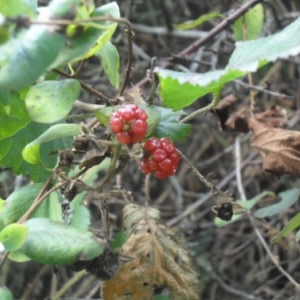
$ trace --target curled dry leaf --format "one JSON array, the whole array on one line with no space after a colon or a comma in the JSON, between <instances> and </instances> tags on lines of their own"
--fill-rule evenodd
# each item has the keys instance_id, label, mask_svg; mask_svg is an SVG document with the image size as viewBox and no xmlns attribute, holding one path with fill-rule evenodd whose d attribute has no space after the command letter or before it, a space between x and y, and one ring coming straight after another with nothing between
<instances>
[{"instance_id":1,"label":"curled dry leaf","mask_svg":"<svg viewBox=\"0 0 300 300\"><path fill-rule=\"evenodd\" d=\"M124 229L126 234L127 240L120 251L121 254L132 258L132 260L124 265L112 280L103 282L102 289L102 298L106 300L120 300L124 299L139 300L145 299L149 300L154 299L154 292L159 289L168 288L170 299L183 300L199 300L200 298L198 287L199 283L197 275L193 269L192 264L187 251L181 241L176 235L174 231L163 224L159 222L160 215L158 210L148 207L143 207L133 204L129 204L123 209L124 223Z\"/></svg>"},{"instance_id":2,"label":"curled dry leaf","mask_svg":"<svg viewBox=\"0 0 300 300\"><path fill-rule=\"evenodd\" d=\"M234 95L230 94L221 100L217 106L212 110L217 116L220 122L221 128L222 126L222 130L226 130L226 122L230 114L229 113L230 110L234 105L237 99Z\"/></svg>"},{"instance_id":3,"label":"curled dry leaf","mask_svg":"<svg viewBox=\"0 0 300 300\"><path fill-rule=\"evenodd\" d=\"M259 152L263 160L263 167L266 172L270 172L278 176L287 173L300 176L300 132L281 129L279 128L269 128L267 125L260 122L254 118L249 118L249 126L253 133L254 134L252 144Z\"/></svg>"},{"instance_id":4,"label":"curled dry leaf","mask_svg":"<svg viewBox=\"0 0 300 300\"><path fill-rule=\"evenodd\" d=\"M216 112L220 120L221 124L223 130L229 129L236 132L246 133L249 132L249 127L248 123L249 115L249 107L245 106L241 107L237 112L229 116L228 115L228 109L235 103L227 101L224 103L220 102L220 104L216 107L220 109ZM277 105L274 105L262 113L258 113L254 115L256 120L264 124L268 127L273 128L281 128L287 121L287 114L286 110L281 107ZM218 106L222 104L220 107Z\"/></svg>"}]
</instances>

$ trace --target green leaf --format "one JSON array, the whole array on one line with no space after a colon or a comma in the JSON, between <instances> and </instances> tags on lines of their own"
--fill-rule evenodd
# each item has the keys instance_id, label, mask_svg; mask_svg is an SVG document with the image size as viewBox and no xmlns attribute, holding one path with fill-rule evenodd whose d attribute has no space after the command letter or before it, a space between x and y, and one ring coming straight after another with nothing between
<instances>
[{"instance_id":1,"label":"green leaf","mask_svg":"<svg viewBox=\"0 0 300 300\"><path fill-rule=\"evenodd\" d=\"M120 83L119 73L120 59L119 54L115 46L109 41L104 44L102 48L95 53L96 56L100 58L101 63L102 67L110 82L115 88L118 88Z\"/></svg>"},{"instance_id":2,"label":"green leaf","mask_svg":"<svg viewBox=\"0 0 300 300\"><path fill-rule=\"evenodd\" d=\"M177 120L179 116L183 114L183 112L181 111L174 112L173 110L161 107L157 107L161 115L161 118L151 135L159 138L166 137L174 141L175 140L181 140L185 139L187 135L191 134L191 126L192 125L188 124L181 123Z\"/></svg>"},{"instance_id":3,"label":"green leaf","mask_svg":"<svg viewBox=\"0 0 300 300\"><path fill-rule=\"evenodd\" d=\"M18 93L6 91L0 88L0 166L12 168L15 173L26 175L30 174L30 178L34 181L43 181L47 179L50 173L41 166L32 166L22 159L22 150L28 143L36 138L49 128L49 125L35 123L30 120L24 102ZM50 142L42 146L42 155L44 163L49 167L54 167L56 163L56 157L47 155L51 152L63 148L70 147L72 140L63 139L58 141Z\"/></svg>"},{"instance_id":4,"label":"green leaf","mask_svg":"<svg viewBox=\"0 0 300 300\"><path fill-rule=\"evenodd\" d=\"M0 70L0 88L3 88L11 90L20 90L33 84L46 70L55 59L64 45L65 41L65 37L60 33L52 32L51 27L43 25L33 25L23 36L20 42L13 44L9 42L0 47L0 53L4 47L15 49L3 64ZM19 68L15 68L17 64ZM7 51L4 48L3 51Z\"/></svg>"},{"instance_id":5,"label":"green leaf","mask_svg":"<svg viewBox=\"0 0 300 300\"><path fill-rule=\"evenodd\" d=\"M74 228L65 224L48 220L48 219L37 218L29 220L24 224L28 227L28 236L23 247L18 250L33 260L43 264L60 265L71 264L80 260L90 260L103 253L104 246L103 242L96 238L91 232L84 230Z\"/></svg>"},{"instance_id":6,"label":"green leaf","mask_svg":"<svg viewBox=\"0 0 300 300\"><path fill-rule=\"evenodd\" d=\"M42 160L40 154L40 150L41 144L51 141L72 136L80 135L81 131L81 126L78 124L57 124L52 126L42 133L40 136L30 143L23 149L22 154L24 160L31 164L42 164Z\"/></svg>"},{"instance_id":7,"label":"green leaf","mask_svg":"<svg viewBox=\"0 0 300 300\"><path fill-rule=\"evenodd\" d=\"M293 217L279 234L271 240L272 243L276 243L277 242L294 230L300 226L300 213L299 213Z\"/></svg>"},{"instance_id":8,"label":"green leaf","mask_svg":"<svg viewBox=\"0 0 300 300\"><path fill-rule=\"evenodd\" d=\"M75 37L69 40L68 46L67 44L63 49L60 54L55 61L51 66L51 68L59 67L59 66L79 60L85 59L97 53L105 43L109 41L113 34L117 26L117 23L108 21L100 21L87 24L85 24L85 30L81 32ZM116 2L111 2L95 9L91 15L91 17L101 17L110 15L118 19L120 16L119 8Z\"/></svg>"},{"instance_id":9,"label":"green leaf","mask_svg":"<svg viewBox=\"0 0 300 300\"><path fill-rule=\"evenodd\" d=\"M201 16L195 20L186 22L181 24L173 24L173 26L177 29L191 29L201 25L206 22L216 17L220 17L223 18L225 17L221 14L217 12L210 12L212 13L208 13Z\"/></svg>"},{"instance_id":10,"label":"green leaf","mask_svg":"<svg viewBox=\"0 0 300 300\"><path fill-rule=\"evenodd\" d=\"M21 224L14 223L5 227L0 233L0 241L4 246L7 251L11 251L18 250L24 243L27 237L28 229L25 225Z\"/></svg>"},{"instance_id":11,"label":"green leaf","mask_svg":"<svg viewBox=\"0 0 300 300\"><path fill-rule=\"evenodd\" d=\"M243 207L248 210L252 209L256 203L266 196L267 195L275 195L271 192L265 191L264 192L260 194L249 200L237 200L236 202ZM215 217L214 222L215 225L219 227L222 227L234 222L240 219L243 216L240 214L234 214L231 220L229 221L225 221L217 217Z\"/></svg>"},{"instance_id":12,"label":"green leaf","mask_svg":"<svg viewBox=\"0 0 300 300\"><path fill-rule=\"evenodd\" d=\"M88 229L91 223L91 215L90 211L83 202L87 193L86 191L79 194L74 198L70 204L71 215L70 217L71 221L70 222L70 226L81 229ZM105 171L108 167L106 164L102 163L99 165L97 165L91 168L86 171L82 180L88 185L91 186L97 178L100 171ZM79 170L74 169L69 175L70 176Z\"/></svg>"},{"instance_id":13,"label":"green leaf","mask_svg":"<svg viewBox=\"0 0 300 300\"><path fill-rule=\"evenodd\" d=\"M298 199L300 193L300 189L292 189L279 193L280 198L281 196L281 201L275 204L271 205L270 206L258 209L254 214L254 217L258 218L262 218L269 217L276 215L283 212L293 205Z\"/></svg>"},{"instance_id":14,"label":"green leaf","mask_svg":"<svg viewBox=\"0 0 300 300\"><path fill-rule=\"evenodd\" d=\"M45 183L38 183L22 187L22 188L13 192L6 200L1 214L1 218L5 225L11 224L17 222L28 210L42 188ZM41 217L48 218L55 221L61 221L61 207L58 199L55 193L51 193L50 197L47 197L41 204L33 213L30 218L34 218Z\"/></svg>"},{"instance_id":15,"label":"green leaf","mask_svg":"<svg viewBox=\"0 0 300 300\"><path fill-rule=\"evenodd\" d=\"M25 262L31 260L31 259L22 253L17 250L18 251L12 251L10 252L8 257L12 260L16 262L20 262L18 263Z\"/></svg>"},{"instance_id":16,"label":"green leaf","mask_svg":"<svg viewBox=\"0 0 300 300\"><path fill-rule=\"evenodd\" d=\"M270 61L274 61L280 58L286 58L292 55L297 55L300 51L300 33L299 29L300 23L300 18L299 18L281 31L273 35L256 40L243 42L238 42L234 51L226 68L222 70L213 71L202 74L196 73L185 73L168 70L154 69L158 74L160 81L160 95L165 106L178 110L188 106L193 103L199 98L209 93L214 93L218 91L227 83L256 70Z\"/></svg>"},{"instance_id":17,"label":"green leaf","mask_svg":"<svg viewBox=\"0 0 300 300\"><path fill-rule=\"evenodd\" d=\"M163 70L156 67L160 81L159 90L164 106L169 107L175 110L180 110L192 104L199 98L209 93L216 93L220 91L224 84L237 78L244 75L243 72L236 70L223 70L211 71L203 74L195 73L186 73L169 70Z\"/></svg>"},{"instance_id":18,"label":"green leaf","mask_svg":"<svg viewBox=\"0 0 300 300\"><path fill-rule=\"evenodd\" d=\"M71 219L70 226L80 229L88 229L91 223L91 216L90 211L82 202L83 195L82 194L86 195L86 193L80 193L74 198L70 204L71 215Z\"/></svg>"},{"instance_id":19,"label":"green leaf","mask_svg":"<svg viewBox=\"0 0 300 300\"><path fill-rule=\"evenodd\" d=\"M114 250L115 249L121 248L126 241L126 236L124 232L124 230L120 230L116 235L112 242L111 241L111 246Z\"/></svg>"},{"instance_id":20,"label":"green leaf","mask_svg":"<svg viewBox=\"0 0 300 300\"><path fill-rule=\"evenodd\" d=\"M46 124L39 124L31 121L26 109L25 104L18 93L6 91L0 88L0 167L9 167L13 169L14 173L18 174L29 175L33 181L44 181L49 177L50 173L41 166L35 166L28 163L22 158L22 150L29 142L35 139L48 129L50 125ZM48 154L56 150L71 147L72 139L60 139L43 144L41 148L42 157L44 164L48 167L54 167L56 163L56 157Z\"/></svg>"},{"instance_id":21,"label":"green leaf","mask_svg":"<svg viewBox=\"0 0 300 300\"><path fill-rule=\"evenodd\" d=\"M280 58L286 58L292 55L297 55L300 51L300 34L299 30L300 22L300 17L281 31L273 35L255 40L251 41L239 42L236 44L236 48L231 57L227 68L232 69L238 69L244 72L255 72L260 67L270 61L274 61Z\"/></svg>"},{"instance_id":22,"label":"green leaf","mask_svg":"<svg viewBox=\"0 0 300 300\"><path fill-rule=\"evenodd\" d=\"M11 17L26 16L31 17L35 16L37 12L36 7L33 0L8 0L10 1L4 0L0 0L0 13L7 17Z\"/></svg>"},{"instance_id":23,"label":"green leaf","mask_svg":"<svg viewBox=\"0 0 300 300\"><path fill-rule=\"evenodd\" d=\"M11 291L6 287L2 287L4 286L0 287L0 299L3 300L13 300L13 295Z\"/></svg>"},{"instance_id":24,"label":"green leaf","mask_svg":"<svg viewBox=\"0 0 300 300\"><path fill-rule=\"evenodd\" d=\"M237 41L248 40L257 39L260 35L263 27L264 17L264 12L263 5L261 4L257 4L244 15L236 20L233 27L234 32L234 36Z\"/></svg>"},{"instance_id":25,"label":"green leaf","mask_svg":"<svg viewBox=\"0 0 300 300\"><path fill-rule=\"evenodd\" d=\"M45 81L36 85L32 86L29 90L26 96L25 101L26 107L30 117L34 121L42 123L52 123L60 120L66 116L70 111L72 107L74 102L78 97L80 93L81 88L80 84L77 80L73 79L66 79L59 81Z\"/></svg>"}]
</instances>

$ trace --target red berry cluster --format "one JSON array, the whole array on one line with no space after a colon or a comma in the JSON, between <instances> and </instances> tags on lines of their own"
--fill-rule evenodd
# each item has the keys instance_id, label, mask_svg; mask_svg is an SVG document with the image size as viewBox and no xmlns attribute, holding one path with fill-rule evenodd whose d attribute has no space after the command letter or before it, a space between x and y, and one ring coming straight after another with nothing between
<instances>
[{"instance_id":1,"label":"red berry cluster","mask_svg":"<svg viewBox=\"0 0 300 300\"><path fill-rule=\"evenodd\" d=\"M137 143L144 139L148 128L147 119L148 117L145 111L136 105L131 105L131 104L124 107L113 113L110 119L110 125L111 129L115 134L118 141L122 143L127 145Z\"/></svg>"},{"instance_id":2,"label":"red berry cluster","mask_svg":"<svg viewBox=\"0 0 300 300\"><path fill-rule=\"evenodd\" d=\"M164 179L168 176L174 175L177 170L180 161L180 157L178 153L175 148L174 144L169 139L165 138L157 139L159 138L149 138L146 142L144 146L144 156L141 162L141 169L144 174L149 174L150 172L154 172L154 175L159 179Z\"/></svg>"}]
</instances>

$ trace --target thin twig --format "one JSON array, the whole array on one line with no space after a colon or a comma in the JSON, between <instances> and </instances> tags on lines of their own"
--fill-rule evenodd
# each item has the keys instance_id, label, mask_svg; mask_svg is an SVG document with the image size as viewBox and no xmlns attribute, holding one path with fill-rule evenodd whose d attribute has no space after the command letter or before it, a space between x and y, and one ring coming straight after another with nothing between
<instances>
[{"instance_id":1,"label":"thin twig","mask_svg":"<svg viewBox=\"0 0 300 300\"><path fill-rule=\"evenodd\" d=\"M35 276L31 282L27 284L27 287L24 292L22 296L21 297L22 300L27 300L33 291L37 284L37 283L45 273L49 270L49 266L48 265L44 265Z\"/></svg>"},{"instance_id":2,"label":"thin twig","mask_svg":"<svg viewBox=\"0 0 300 300\"><path fill-rule=\"evenodd\" d=\"M195 202L187 207L181 214L175 217L169 221L167 223L168 226L173 226L189 215L194 212L207 201L213 196L212 192L209 192ZM235 170L233 170L215 186L219 190L225 187L227 183L234 178L235 174ZM241 169L249 163L258 153L256 152L252 152L241 164Z\"/></svg>"},{"instance_id":3,"label":"thin twig","mask_svg":"<svg viewBox=\"0 0 300 300\"><path fill-rule=\"evenodd\" d=\"M244 14L250 9L254 6L261 2L263 2L263 0L251 0L253 1L248 1L237 10L231 15L225 19L219 24L210 31L208 32L206 36L198 40L182 51L178 54L178 56L183 57L187 55L192 53L211 40L218 34L225 29L230 26L233 22ZM133 88L140 87L142 86L149 80L148 77L146 77L136 84ZM171 65L173 63L169 62L168 62L161 66L161 68L165 68Z\"/></svg>"},{"instance_id":4,"label":"thin twig","mask_svg":"<svg viewBox=\"0 0 300 300\"><path fill-rule=\"evenodd\" d=\"M213 270L211 266L205 263L200 259L197 259L197 264L210 274L212 278L216 280L223 289L230 293L238 296L242 298L240 299L259 300L263 300L262 298L258 298L258 297L236 289L229 285L225 283L221 277L217 275L217 273Z\"/></svg>"},{"instance_id":5,"label":"thin twig","mask_svg":"<svg viewBox=\"0 0 300 300\"><path fill-rule=\"evenodd\" d=\"M103 99L108 102L110 102L110 99L106 97L103 93L96 90L89 86L79 79L65 72L55 68L56 69L52 69L52 71L64 77L69 78L73 78L77 80L80 83L81 87L90 93L94 95L99 98Z\"/></svg>"},{"instance_id":6,"label":"thin twig","mask_svg":"<svg viewBox=\"0 0 300 300\"><path fill-rule=\"evenodd\" d=\"M57 300L61 299L61 296L65 294L67 290L68 290L77 282L88 273L84 270L77 273L61 288L55 295L52 299L53 300Z\"/></svg>"},{"instance_id":7,"label":"thin twig","mask_svg":"<svg viewBox=\"0 0 300 300\"><path fill-rule=\"evenodd\" d=\"M289 99L294 100L294 98L293 96L289 96L285 94L279 93L265 89L264 87L255 85L251 85L242 81L243 80L235 80L234 82L239 84L247 88L262 92L273 96L278 97L285 99Z\"/></svg>"},{"instance_id":8,"label":"thin twig","mask_svg":"<svg viewBox=\"0 0 300 300\"><path fill-rule=\"evenodd\" d=\"M215 107L219 103L220 99L220 91L214 93L214 97L211 103L208 105L200 109L193 112L181 120L180 122L183 123L187 122L196 117L198 115L207 112Z\"/></svg>"},{"instance_id":9,"label":"thin twig","mask_svg":"<svg viewBox=\"0 0 300 300\"><path fill-rule=\"evenodd\" d=\"M242 181L241 170L241 159L240 142L240 138L238 135L235 139L235 144L234 142L235 150L235 157L236 175L237 185L240 196L242 200L246 200L247 199L245 194L243 185Z\"/></svg>"},{"instance_id":10,"label":"thin twig","mask_svg":"<svg viewBox=\"0 0 300 300\"><path fill-rule=\"evenodd\" d=\"M298 292L299 290L300 292L300 285L288 272L283 269L279 262L275 257L271 251L269 247L266 242L261 233L255 224L255 222L251 214L248 211L248 216L250 220L251 224L254 229L256 235L260 241L264 248L267 253L273 262L274 264L281 273L294 285Z\"/></svg>"}]
</instances>

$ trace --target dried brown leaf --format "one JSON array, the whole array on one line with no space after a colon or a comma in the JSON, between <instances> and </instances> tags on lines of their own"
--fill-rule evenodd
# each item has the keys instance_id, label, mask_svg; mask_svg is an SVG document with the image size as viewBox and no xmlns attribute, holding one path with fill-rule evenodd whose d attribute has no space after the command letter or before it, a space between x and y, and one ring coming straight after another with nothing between
<instances>
[{"instance_id":1,"label":"dried brown leaf","mask_svg":"<svg viewBox=\"0 0 300 300\"><path fill-rule=\"evenodd\" d=\"M213 109L213 111L217 116L220 122L220 124L222 128L222 130L226 130L226 122L229 116L229 111L235 103L237 99L234 95L230 94L221 100L217 106Z\"/></svg>"},{"instance_id":2,"label":"dried brown leaf","mask_svg":"<svg viewBox=\"0 0 300 300\"><path fill-rule=\"evenodd\" d=\"M154 298L153 291L159 288L169 288L169 299L184 300L200 300L199 290L198 292L199 283L197 275L193 269L192 264L187 251L181 241L173 230L164 225L159 222L160 215L158 210L148 207L143 207L133 204L129 204L123 209L124 223L124 229L126 234L127 240L120 251L121 254L134 258L124 265L114 278L103 283L102 288L102 298L106 300L123 300L127 299L136 300L150 300Z\"/></svg>"},{"instance_id":3,"label":"dried brown leaf","mask_svg":"<svg viewBox=\"0 0 300 300\"><path fill-rule=\"evenodd\" d=\"M270 172L279 176L285 173L292 174L300 177L300 132L281 129L279 128L269 128L267 125L260 122L254 118L249 118L249 126L253 133L254 134L252 144L259 152L263 160L263 167L266 172Z\"/></svg>"},{"instance_id":4,"label":"dried brown leaf","mask_svg":"<svg viewBox=\"0 0 300 300\"><path fill-rule=\"evenodd\" d=\"M229 117L225 123L225 127L226 129L230 129L233 131L237 132L246 133L249 131L248 122L248 106L244 106L238 111L234 114Z\"/></svg>"},{"instance_id":5,"label":"dried brown leaf","mask_svg":"<svg viewBox=\"0 0 300 300\"><path fill-rule=\"evenodd\" d=\"M281 107L277 105L274 105L264 112L262 113L258 113L254 115L256 120L262 123L267 127L272 128L281 128L287 121L287 114L286 110ZM249 119L248 107L242 107L239 111L229 117L225 124L225 127L237 132L247 133L249 130L248 117Z\"/></svg>"}]
</instances>

